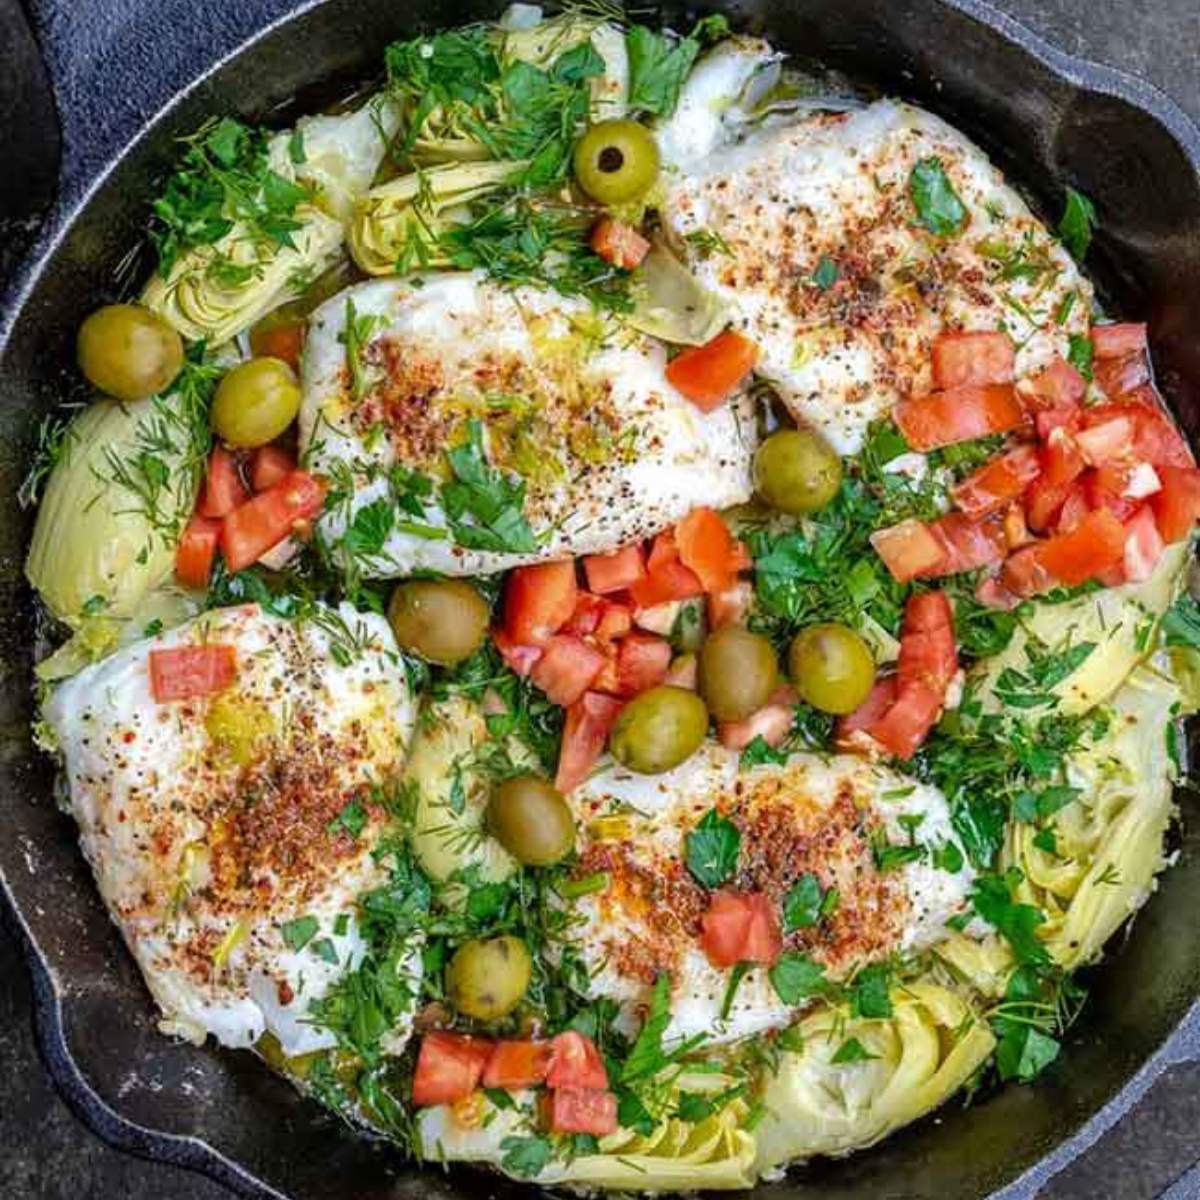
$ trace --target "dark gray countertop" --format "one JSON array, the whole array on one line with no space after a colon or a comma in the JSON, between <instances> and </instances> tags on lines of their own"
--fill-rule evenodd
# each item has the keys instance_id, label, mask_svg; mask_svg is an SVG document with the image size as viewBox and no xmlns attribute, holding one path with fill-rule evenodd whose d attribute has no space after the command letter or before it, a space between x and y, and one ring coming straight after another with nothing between
<instances>
[{"instance_id":1,"label":"dark gray countertop","mask_svg":"<svg viewBox=\"0 0 1200 1200\"><path fill-rule=\"evenodd\" d=\"M0 926L0 1196L7 1200L157 1200L221 1200L230 1194L205 1179L174 1169L133 1159L107 1147L78 1122L54 1092L37 1057L31 1029L29 982L11 933ZM1122 1121L1044 1188L1041 1200L1196 1200L1200 1189L1200 1062L1171 1067ZM1200 0L993 0L997 7L1027 24L1066 51L1135 73L1166 91L1195 119L1200 122ZM196 8L196 19L223 31L222 0L212 0ZM155 6L132 0L124 6L133 21L145 20L149 33ZM50 21L40 31L51 43L64 32ZM36 18L39 0L26 0Z\"/></svg>"}]
</instances>

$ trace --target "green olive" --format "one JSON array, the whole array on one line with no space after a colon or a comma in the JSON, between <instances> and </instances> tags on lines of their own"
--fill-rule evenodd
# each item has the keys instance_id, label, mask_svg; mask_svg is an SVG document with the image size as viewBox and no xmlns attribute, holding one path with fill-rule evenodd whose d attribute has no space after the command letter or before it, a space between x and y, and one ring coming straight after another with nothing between
<instances>
[{"instance_id":1,"label":"green olive","mask_svg":"<svg viewBox=\"0 0 1200 1200\"><path fill-rule=\"evenodd\" d=\"M764 706L777 685L779 671L775 651L769 639L761 634L753 633L741 626L730 625L717 630L706 639L699 656L699 687L712 714L720 721L741 721Z\"/></svg>"},{"instance_id":2,"label":"green olive","mask_svg":"<svg viewBox=\"0 0 1200 1200\"><path fill-rule=\"evenodd\" d=\"M789 672L798 692L807 703L822 711L839 715L851 713L865 701L873 686L875 675L875 663L867 643L857 632L843 625L830 623L808 627L795 636L789 650Z\"/></svg>"},{"instance_id":3,"label":"green olive","mask_svg":"<svg viewBox=\"0 0 1200 1200\"><path fill-rule=\"evenodd\" d=\"M261 357L252 359L233 368L222 379L216 391L211 412L212 426L217 435L231 446L253 448L267 444L284 432L297 416L302 395L295 373L288 364L277 358Z\"/></svg>"},{"instance_id":4,"label":"green olive","mask_svg":"<svg viewBox=\"0 0 1200 1200\"><path fill-rule=\"evenodd\" d=\"M761 497L774 509L791 514L814 512L826 506L838 492L842 479L842 462L831 446L817 433L811 430L788 429L778 431L764 440L756 453L754 467L756 487Z\"/></svg>"},{"instance_id":5,"label":"green olive","mask_svg":"<svg viewBox=\"0 0 1200 1200\"><path fill-rule=\"evenodd\" d=\"M487 603L477 590L463 579L413 580L397 585L389 601L388 617L400 647L438 665L453 666L471 656L481 645L486 634L490 615Z\"/></svg>"},{"instance_id":6,"label":"green olive","mask_svg":"<svg viewBox=\"0 0 1200 1200\"><path fill-rule=\"evenodd\" d=\"M616 759L631 770L645 774L659 774L680 764L690 757L704 741L708 728L708 711L702 699L694 691L664 684L644 691L623 707L610 735L610 750Z\"/></svg>"},{"instance_id":7,"label":"green olive","mask_svg":"<svg viewBox=\"0 0 1200 1200\"><path fill-rule=\"evenodd\" d=\"M512 1012L524 997L530 983L532 966L530 954L523 940L510 934L486 939L475 939L465 942L455 951L446 968L445 980L447 999L458 1012L473 1019L488 1022L497 1021Z\"/></svg>"},{"instance_id":8,"label":"green olive","mask_svg":"<svg viewBox=\"0 0 1200 1200\"><path fill-rule=\"evenodd\" d=\"M149 310L133 304L115 304L98 309L86 318L79 330L77 344L78 361L83 374L99 390L120 400L134 401L160 392L175 379L183 364L183 344L178 332Z\"/></svg>"},{"instance_id":9,"label":"green olive","mask_svg":"<svg viewBox=\"0 0 1200 1200\"><path fill-rule=\"evenodd\" d=\"M487 828L506 850L523 865L548 867L566 857L574 847L575 831L573 815L563 797L548 780L532 774L526 774L507 779L495 789L486 809Z\"/></svg>"},{"instance_id":10,"label":"green olive","mask_svg":"<svg viewBox=\"0 0 1200 1200\"><path fill-rule=\"evenodd\" d=\"M574 171L579 184L588 195L600 203L610 205L625 203L645 194L655 182L659 169L659 153L657 144L646 127L633 120L619 119L600 122L588 128L576 145L574 153Z\"/></svg>"}]
</instances>

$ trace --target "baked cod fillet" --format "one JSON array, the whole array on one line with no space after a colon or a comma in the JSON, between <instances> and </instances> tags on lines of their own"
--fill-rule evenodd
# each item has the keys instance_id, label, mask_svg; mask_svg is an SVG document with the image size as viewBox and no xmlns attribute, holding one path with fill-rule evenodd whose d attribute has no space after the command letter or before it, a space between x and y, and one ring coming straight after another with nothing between
<instances>
[{"instance_id":1,"label":"baked cod fillet","mask_svg":"<svg viewBox=\"0 0 1200 1200\"><path fill-rule=\"evenodd\" d=\"M852 112L822 112L754 129L739 142L720 143L730 133L711 114L683 105L659 137L668 161L662 216L670 240L704 284L730 308L732 324L760 345L759 374L770 381L799 424L815 427L844 455L860 450L870 421L888 414L895 402L931 389L930 350L942 330L1007 330L1015 341L1017 378L1031 375L1068 350L1070 335L1087 333L1093 291L1072 260L978 147L936 116L906 104L886 99ZM912 192L914 168L937 161L968 214L960 230L940 237L922 225ZM710 75L723 63L735 73L754 61L753 43L741 58L732 50L708 69Z\"/></svg>"},{"instance_id":2,"label":"baked cod fillet","mask_svg":"<svg viewBox=\"0 0 1200 1200\"><path fill-rule=\"evenodd\" d=\"M415 708L389 627L381 617L325 608L303 622L284 620L251 605L209 612L161 636L132 645L60 685L44 708L64 762L70 808L103 897L163 1012L163 1030L200 1042L209 1033L226 1046L249 1047L269 1030L288 1056L332 1046L333 1036L310 1020L309 1005L365 953L354 910L357 896L386 881L387 869L373 858L386 822L372 789L389 783L401 766L415 722ZM195 645L232 646L237 670L233 683L215 695L158 703L152 690L151 653ZM409 966L419 982L419 945Z\"/></svg>"},{"instance_id":3,"label":"baked cod fillet","mask_svg":"<svg viewBox=\"0 0 1200 1200\"><path fill-rule=\"evenodd\" d=\"M419 286L410 279L385 279L352 287L320 307L311 318L304 362L301 443L309 469L333 479L334 490L320 525L321 534L361 575L380 577L403 576L421 568L456 575L489 573L540 560L604 552L660 531L700 504L723 508L749 498L754 434L750 402L742 397L706 416L674 390L664 376L665 347L597 314L587 302L529 288L505 289L474 272L427 274ZM472 479L452 478L447 450L463 450L475 465ZM474 487L469 511L447 511L446 483L461 497Z\"/></svg>"},{"instance_id":4,"label":"baked cod fillet","mask_svg":"<svg viewBox=\"0 0 1200 1200\"><path fill-rule=\"evenodd\" d=\"M824 919L786 935L783 948L809 954L832 978L843 979L894 952L916 952L945 936L945 920L963 911L972 876L967 866L954 873L934 866L932 851L953 839L946 802L938 790L856 757L795 754L785 764L739 769L739 754L710 742L682 766L660 777L638 776L616 766L594 776L569 796L581 830L576 875L582 879L606 873L607 887L574 902L578 920L571 933L588 971L593 993L617 1000L630 1028L636 1028L657 974L668 971L672 981L670 1037L704 1034L713 1042L727 1042L788 1024L796 1011L779 998L764 968L752 968L739 985L727 1017L720 1016L731 973L711 966L700 944L701 920L710 896L694 879L686 862L685 837L713 808L734 823L740 834L739 866L724 887L764 893L778 909L801 876L815 874L823 892L836 889L836 903ZM887 846L907 846L912 838L928 848L919 861L889 863L876 857Z\"/></svg>"}]
</instances>

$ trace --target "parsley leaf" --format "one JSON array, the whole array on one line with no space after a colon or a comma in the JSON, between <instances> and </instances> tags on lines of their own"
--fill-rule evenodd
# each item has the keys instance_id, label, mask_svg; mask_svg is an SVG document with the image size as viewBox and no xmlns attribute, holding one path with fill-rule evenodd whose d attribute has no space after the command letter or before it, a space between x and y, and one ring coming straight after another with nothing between
<instances>
[{"instance_id":1,"label":"parsley leaf","mask_svg":"<svg viewBox=\"0 0 1200 1200\"><path fill-rule=\"evenodd\" d=\"M501 1162L502 1169L518 1177L531 1178L539 1175L553 1157L553 1149L549 1140L541 1136L507 1136L500 1143L500 1148L505 1152Z\"/></svg>"},{"instance_id":2,"label":"parsley leaf","mask_svg":"<svg viewBox=\"0 0 1200 1200\"><path fill-rule=\"evenodd\" d=\"M507 552L528 552L536 549L538 543L524 515L525 480L510 477L490 464L484 452L482 423L473 418L468 425L468 442L445 452L453 479L442 484L440 496L456 543L467 548Z\"/></svg>"},{"instance_id":3,"label":"parsley leaf","mask_svg":"<svg viewBox=\"0 0 1200 1200\"><path fill-rule=\"evenodd\" d=\"M1012 896L1009 879L1005 876L981 875L975 881L970 898L976 913L996 929L1010 944L1019 963L1039 965L1049 964L1050 956L1044 944L1037 936L1036 929L1045 922L1045 915L1036 907L1015 901Z\"/></svg>"},{"instance_id":4,"label":"parsley leaf","mask_svg":"<svg viewBox=\"0 0 1200 1200\"><path fill-rule=\"evenodd\" d=\"M1086 255L1091 242L1096 221L1096 211L1093 203L1087 196L1073 188L1068 187L1065 208L1057 230L1059 238L1075 260L1081 263Z\"/></svg>"},{"instance_id":5,"label":"parsley leaf","mask_svg":"<svg viewBox=\"0 0 1200 1200\"><path fill-rule=\"evenodd\" d=\"M736 869L740 850L740 835L735 825L712 808L685 837L686 863L692 875L705 887L716 888L732 876Z\"/></svg>"},{"instance_id":6,"label":"parsley leaf","mask_svg":"<svg viewBox=\"0 0 1200 1200\"><path fill-rule=\"evenodd\" d=\"M849 991L852 1017L885 1018L892 1016L892 1007L889 991L891 971L886 963L876 963L862 969L851 984Z\"/></svg>"},{"instance_id":7,"label":"parsley leaf","mask_svg":"<svg viewBox=\"0 0 1200 1200\"><path fill-rule=\"evenodd\" d=\"M824 890L815 874L810 872L800 876L784 898L783 909L784 933L790 933L797 929L814 926L827 912L826 907L828 898L831 893L836 897L835 889Z\"/></svg>"},{"instance_id":8,"label":"parsley leaf","mask_svg":"<svg viewBox=\"0 0 1200 1200\"><path fill-rule=\"evenodd\" d=\"M626 45L629 61L629 106L631 110L664 117L671 115L677 105L681 89L704 42L718 39L728 33L728 25L723 17L716 15L701 19L688 37L679 40L639 25L631 26L626 35Z\"/></svg>"},{"instance_id":9,"label":"parsley leaf","mask_svg":"<svg viewBox=\"0 0 1200 1200\"><path fill-rule=\"evenodd\" d=\"M382 497L358 509L343 536L342 545L351 554L361 557L371 557L381 553L395 525L395 507L391 501Z\"/></svg>"},{"instance_id":10,"label":"parsley leaf","mask_svg":"<svg viewBox=\"0 0 1200 1200\"><path fill-rule=\"evenodd\" d=\"M358 799L352 799L343 808L338 815L329 825L329 832L334 833L344 831L353 839L357 839L367 824L368 818L366 810Z\"/></svg>"},{"instance_id":11,"label":"parsley leaf","mask_svg":"<svg viewBox=\"0 0 1200 1200\"><path fill-rule=\"evenodd\" d=\"M1022 1082L1029 1082L1058 1057L1061 1047L1057 1040L1026 1022L997 1018L992 1023L1000 1037L996 1052L996 1064L1001 1079L1006 1080L1016 1079Z\"/></svg>"},{"instance_id":12,"label":"parsley leaf","mask_svg":"<svg viewBox=\"0 0 1200 1200\"><path fill-rule=\"evenodd\" d=\"M666 1059L662 1045L663 1035L670 1022L670 995L671 981L668 973L662 971L656 977L648 1013L622 1069L621 1080L626 1083L656 1074L665 1065Z\"/></svg>"},{"instance_id":13,"label":"parsley leaf","mask_svg":"<svg viewBox=\"0 0 1200 1200\"><path fill-rule=\"evenodd\" d=\"M1077 369L1084 378L1090 382L1093 378L1093 361L1094 351L1092 343L1088 337L1076 334L1071 334L1069 339L1068 362Z\"/></svg>"},{"instance_id":14,"label":"parsley leaf","mask_svg":"<svg viewBox=\"0 0 1200 1200\"><path fill-rule=\"evenodd\" d=\"M768 973L769 979L781 1001L788 1005L796 1005L807 999L825 994L830 985L826 979L824 967L805 954L793 951L785 951Z\"/></svg>"},{"instance_id":15,"label":"parsley leaf","mask_svg":"<svg viewBox=\"0 0 1200 1200\"><path fill-rule=\"evenodd\" d=\"M839 278L839 269L837 263L828 256L822 256L819 261L811 277L813 283L823 291L829 290Z\"/></svg>"},{"instance_id":16,"label":"parsley leaf","mask_svg":"<svg viewBox=\"0 0 1200 1200\"><path fill-rule=\"evenodd\" d=\"M946 175L940 158L932 157L919 161L910 173L909 192L921 225L936 236L947 237L957 234L966 226L969 214Z\"/></svg>"},{"instance_id":17,"label":"parsley leaf","mask_svg":"<svg viewBox=\"0 0 1200 1200\"><path fill-rule=\"evenodd\" d=\"M1180 595L1164 615L1161 627L1166 645L1200 649L1200 605L1187 593Z\"/></svg>"},{"instance_id":18,"label":"parsley leaf","mask_svg":"<svg viewBox=\"0 0 1200 1200\"><path fill-rule=\"evenodd\" d=\"M298 951L304 948L318 932L319 926L318 920L310 914L302 917L287 921L281 925L281 934L286 945L293 951Z\"/></svg>"},{"instance_id":19,"label":"parsley leaf","mask_svg":"<svg viewBox=\"0 0 1200 1200\"><path fill-rule=\"evenodd\" d=\"M842 1044L830 1059L831 1064L854 1063L877 1059L879 1056L867 1050L858 1039L851 1037L842 1043Z\"/></svg>"}]
</instances>

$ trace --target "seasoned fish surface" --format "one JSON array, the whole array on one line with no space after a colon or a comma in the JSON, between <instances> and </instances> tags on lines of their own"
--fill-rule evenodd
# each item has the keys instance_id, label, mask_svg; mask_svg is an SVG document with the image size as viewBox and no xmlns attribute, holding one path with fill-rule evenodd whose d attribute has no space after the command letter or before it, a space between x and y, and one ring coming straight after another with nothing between
<instances>
[{"instance_id":1,"label":"seasoned fish surface","mask_svg":"<svg viewBox=\"0 0 1200 1200\"><path fill-rule=\"evenodd\" d=\"M539 560L608 551L663 529L701 503L723 508L749 498L753 430L749 401L743 398L704 416L664 379L665 351L660 344L599 317L586 302L528 288L505 289L475 273L429 274L418 287L410 280L386 279L350 288L317 310L311 321L305 357L301 439L310 469L333 477L337 491L321 524L323 534L367 576L400 576L422 568L458 575L492 572ZM450 530L439 487L447 479L446 449L465 444L476 421L491 464L525 489L521 511L537 544L514 550L512 538L489 544ZM407 492L381 543L345 534L365 506L396 503ZM347 319L352 310L362 337L353 374L347 361ZM422 477L420 503L413 505L412 472Z\"/></svg>"},{"instance_id":2,"label":"seasoned fish surface","mask_svg":"<svg viewBox=\"0 0 1200 1200\"><path fill-rule=\"evenodd\" d=\"M1069 349L1070 334L1086 335L1093 291L1071 259L977 146L940 119L910 105L887 100L854 112L824 113L751 133L740 143L689 156L668 172L663 217L670 238L703 282L728 304L739 327L762 348L758 371L773 384L798 422L818 428L842 454L860 450L868 424L906 396L930 390L930 348L942 330L1008 330L1017 344L1017 377L1030 375ZM914 166L936 158L970 216L960 233L938 237L921 226L909 186ZM685 144L676 120L665 145Z\"/></svg>"},{"instance_id":3,"label":"seasoned fish surface","mask_svg":"<svg viewBox=\"0 0 1200 1200\"><path fill-rule=\"evenodd\" d=\"M61 684L44 709L65 761L71 808L98 885L164 1014L164 1029L197 1041L210 1033L227 1046L249 1046L270 1030L289 1056L333 1045L333 1037L309 1021L309 1004L363 957L364 945L354 917L356 896L387 879L387 870L372 857L385 823L372 791L398 772L415 722L415 709L388 625L376 616L326 609L300 624L266 614L254 605L212 611L167 634L129 647ZM238 673L229 689L202 699L157 703L151 690L150 652L200 643L234 646Z\"/></svg>"},{"instance_id":4,"label":"seasoned fish surface","mask_svg":"<svg viewBox=\"0 0 1200 1200\"><path fill-rule=\"evenodd\" d=\"M658 972L669 971L673 980L671 1036L705 1033L715 1041L730 1041L787 1023L793 1011L778 998L763 969L752 969L740 984L727 1019L719 1018L730 974L711 966L699 944L700 921L709 899L687 869L684 838L713 807L736 825L742 838L738 870L725 887L765 893L778 908L801 875L815 873L823 890L837 889L837 905L826 919L788 935L784 947L809 954L839 979L893 952L923 949L943 937L945 920L962 909L971 880L968 868L954 874L934 867L929 856L885 871L877 865L875 851L882 844L908 844L912 826L919 841L933 848L951 839L948 810L941 792L855 757L796 754L783 766L767 765L739 771L738 754L711 743L680 768L659 777L636 776L617 767L599 773L570 796L586 839L580 847L579 878L607 872L608 888L576 902L581 922L575 933L596 993L613 997L633 1022Z\"/></svg>"}]
</instances>

